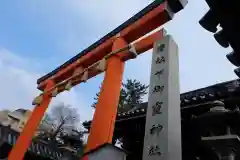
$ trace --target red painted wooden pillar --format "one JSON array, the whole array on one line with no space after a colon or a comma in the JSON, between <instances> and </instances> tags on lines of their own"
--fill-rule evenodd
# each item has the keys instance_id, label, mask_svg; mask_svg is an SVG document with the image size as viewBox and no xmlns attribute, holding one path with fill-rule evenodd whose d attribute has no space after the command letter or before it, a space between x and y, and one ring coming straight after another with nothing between
<instances>
[{"instance_id":1,"label":"red painted wooden pillar","mask_svg":"<svg viewBox=\"0 0 240 160\"><path fill-rule=\"evenodd\" d=\"M100 93L99 100L96 106L96 108L93 119L88 140L87 147L85 153L91 151L104 144L109 143L111 144L114 130L114 126L117 113L117 111L119 100L120 92L122 81L124 69L124 63L121 59L119 55L115 55L111 57L110 57L107 62L107 68L105 72L105 76L104 79ZM126 46L128 44L121 37L117 37L113 44L112 49L113 51L117 50Z\"/></svg>"},{"instance_id":2,"label":"red painted wooden pillar","mask_svg":"<svg viewBox=\"0 0 240 160\"><path fill-rule=\"evenodd\" d=\"M23 160L24 156L27 151L27 150L31 143L32 138L35 134L35 133L46 110L52 98L53 97L49 94L45 94L44 96L43 94L43 100L40 105L36 106L33 111L31 116L25 126L23 130L17 140L16 144L13 148L8 157L8 160ZM45 89L46 90L48 90L54 86L54 82L50 80L49 80Z\"/></svg>"}]
</instances>

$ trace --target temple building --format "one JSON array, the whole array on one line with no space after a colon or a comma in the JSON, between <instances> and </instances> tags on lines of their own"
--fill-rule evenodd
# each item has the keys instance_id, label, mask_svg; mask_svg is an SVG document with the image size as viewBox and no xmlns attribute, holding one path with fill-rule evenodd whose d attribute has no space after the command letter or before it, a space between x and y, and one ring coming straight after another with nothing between
<instances>
[{"instance_id":1,"label":"temple building","mask_svg":"<svg viewBox=\"0 0 240 160\"><path fill-rule=\"evenodd\" d=\"M25 154L25 158L23 159L29 160L27 159L42 160L40 159L52 160L59 159L62 155L58 148L54 147L44 143L45 142L36 141L33 139L31 144L29 148L27 153ZM0 125L0 160L7 160L7 157L13 145L14 146L16 143L17 137L19 136L19 132L18 132L14 130L9 126L6 126Z\"/></svg>"},{"instance_id":2,"label":"temple building","mask_svg":"<svg viewBox=\"0 0 240 160\"><path fill-rule=\"evenodd\" d=\"M6 110L0 111L0 124L2 124L4 126L8 126L15 131L20 133L23 129L28 120L31 115L32 111L27 109L20 108L13 111L10 111ZM37 129L36 135L40 133L42 131L48 131L52 129L52 125L45 123L41 123L39 126L38 131Z\"/></svg>"},{"instance_id":3,"label":"temple building","mask_svg":"<svg viewBox=\"0 0 240 160\"><path fill-rule=\"evenodd\" d=\"M15 110L11 112L12 111L1 111L0 116L0 123L5 126L9 126L12 129L18 132L21 132L25 125L27 121L31 114L31 111L29 110L24 109L20 108L20 109Z\"/></svg>"},{"instance_id":4,"label":"temple building","mask_svg":"<svg viewBox=\"0 0 240 160\"><path fill-rule=\"evenodd\" d=\"M181 94L181 111L182 143L182 160L221 160L230 159L228 160L240 159L240 141L239 137L240 133L240 112L239 108L240 102L240 79L217 84L204 88ZM114 145L119 140L121 143L120 147L127 151L128 154L127 159L129 160L142 159L143 146L145 127L147 103L143 103L126 112L117 114L113 141ZM91 121L83 123L84 127L89 130L90 128Z\"/></svg>"},{"instance_id":5,"label":"temple building","mask_svg":"<svg viewBox=\"0 0 240 160\"><path fill-rule=\"evenodd\" d=\"M227 159L232 160L240 158L240 138L239 140L240 130L239 124L240 120L240 80L238 79L203 88L185 93L180 95L181 103L182 148L182 160L223 160ZM144 139L147 103L143 103L126 112L118 113L114 133L113 143L119 142L121 143L117 145L127 151L127 160L142 159L143 143ZM67 159L71 160L80 158L73 156L75 151L70 149L71 144L75 142L74 137L66 137L65 140L69 142L69 145L64 147L55 147L40 141L33 140L24 159L39 159L60 160ZM6 160L9 152L15 143L19 133L8 126L0 125L0 160ZM84 122L84 127L90 130L91 121L87 122Z\"/></svg>"},{"instance_id":6,"label":"temple building","mask_svg":"<svg viewBox=\"0 0 240 160\"><path fill-rule=\"evenodd\" d=\"M7 160L7 157L12 148L16 143L18 137L23 128L31 114L31 110L22 109L18 109L16 110L11 112L6 110L0 112L0 160ZM64 145L60 146L55 144L51 144L45 141L33 138L32 142L29 148L28 147L28 151L25 155L24 160L33 160L31 159L38 160L62 160L66 159L73 160L79 160L79 157L73 147L74 146L71 145L75 143L71 141L79 141L73 136L66 136L65 140L68 145ZM37 130L36 135L42 131L46 130L51 129L50 127L45 124L40 124L38 131Z\"/></svg>"}]
</instances>

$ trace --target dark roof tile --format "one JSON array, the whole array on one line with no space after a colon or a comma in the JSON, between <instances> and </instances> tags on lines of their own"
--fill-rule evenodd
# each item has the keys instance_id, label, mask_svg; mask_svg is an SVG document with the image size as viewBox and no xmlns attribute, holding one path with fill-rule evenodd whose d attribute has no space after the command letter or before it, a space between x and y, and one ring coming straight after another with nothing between
<instances>
[{"instance_id":1,"label":"dark roof tile","mask_svg":"<svg viewBox=\"0 0 240 160\"><path fill-rule=\"evenodd\" d=\"M56 148L52 148L49 146L40 142L32 141L31 145L29 146L28 151L33 153L39 155L49 158L54 159L54 160L59 158L61 155L60 151ZM6 136L7 134L5 141L11 145L14 145L16 143L18 135L20 134L14 131L8 127L0 125L0 138L1 139L4 137L1 137L3 135L3 131ZM53 154L54 153L56 154Z\"/></svg>"}]
</instances>

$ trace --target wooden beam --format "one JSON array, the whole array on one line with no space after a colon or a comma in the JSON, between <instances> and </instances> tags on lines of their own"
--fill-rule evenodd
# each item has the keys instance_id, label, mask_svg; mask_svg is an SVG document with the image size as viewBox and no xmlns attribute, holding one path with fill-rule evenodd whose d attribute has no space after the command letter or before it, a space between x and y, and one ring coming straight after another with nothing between
<instances>
[{"instance_id":1,"label":"wooden beam","mask_svg":"<svg viewBox=\"0 0 240 160\"><path fill-rule=\"evenodd\" d=\"M155 41L162 39L164 32L164 30L162 29L158 31L157 31L146 37L132 44L132 46L134 46L136 51L138 54L139 55L147 51L152 48ZM93 69L95 68L91 69L90 69L88 73L88 79L90 79L95 76L102 73L102 71L100 71L97 69ZM125 52L123 53L119 53L119 55L123 61L126 61L131 59L132 58L132 54L129 52ZM77 85L82 82L81 80L81 76L80 76L76 78L72 81L72 85L74 86ZM58 87L58 91L59 93L64 91L65 85ZM40 88L44 86L42 86L38 86L38 88ZM82 66L82 70L84 69ZM73 71L72 75L74 73ZM125 47L128 45L124 46ZM66 78L68 78L67 76Z\"/></svg>"},{"instance_id":2,"label":"wooden beam","mask_svg":"<svg viewBox=\"0 0 240 160\"><path fill-rule=\"evenodd\" d=\"M167 22L172 18L173 14L169 9L168 3L166 2L165 2L160 5L149 12L144 16L127 27L117 34L119 35L123 38L124 38L127 43L130 43L134 41L148 33ZM116 35L111 37L103 43L101 44L97 47L90 51L85 55L81 57L77 60L60 70L54 75L48 79L52 79L57 83L65 79L73 74L74 69L80 65L84 67L86 67L92 64L101 59L108 54L111 50L113 42L116 38ZM38 84L40 90L43 90L46 85L46 80L43 81Z\"/></svg>"},{"instance_id":3,"label":"wooden beam","mask_svg":"<svg viewBox=\"0 0 240 160\"><path fill-rule=\"evenodd\" d=\"M111 144L114 130L114 126L117 112L118 105L120 93L122 83L122 79L124 70L124 63L119 55L113 55L113 56L109 58L107 63L107 67L101 89L98 102L96 106L96 108L91 126L90 134L89 134L87 146L85 152L88 152L97 148L98 147L107 143ZM122 48L128 44L120 37L115 40L112 50L116 50Z\"/></svg>"}]
</instances>

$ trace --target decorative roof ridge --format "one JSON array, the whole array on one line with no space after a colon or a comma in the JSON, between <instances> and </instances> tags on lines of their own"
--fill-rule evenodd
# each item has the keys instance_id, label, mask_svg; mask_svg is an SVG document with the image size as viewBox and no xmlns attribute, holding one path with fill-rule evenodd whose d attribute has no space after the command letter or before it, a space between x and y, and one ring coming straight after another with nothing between
<instances>
[{"instance_id":1,"label":"decorative roof ridge","mask_svg":"<svg viewBox=\"0 0 240 160\"><path fill-rule=\"evenodd\" d=\"M206 87L183 93L181 93L180 97L181 101L181 105L182 107L199 103L204 102L214 101L220 98L225 98L234 94L238 92L239 92L240 95L240 79L234 79L236 80L232 80L221 83L219 83ZM134 113L145 112L148 102L143 102L140 108L138 108L139 105L136 106L128 111L120 113L118 113L118 117L123 116L129 115Z\"/></svg>"}]
</instances>

